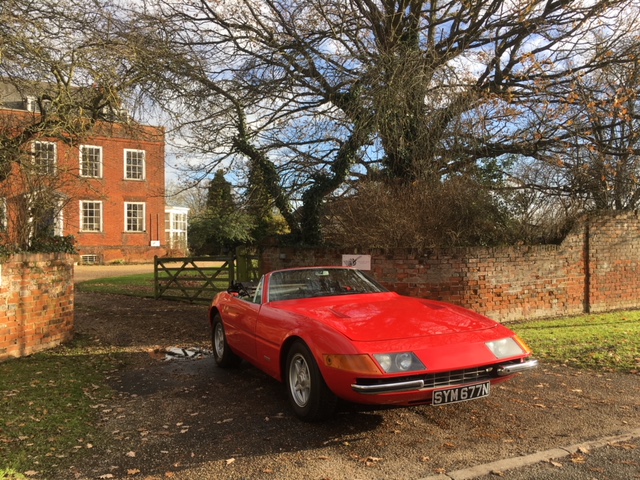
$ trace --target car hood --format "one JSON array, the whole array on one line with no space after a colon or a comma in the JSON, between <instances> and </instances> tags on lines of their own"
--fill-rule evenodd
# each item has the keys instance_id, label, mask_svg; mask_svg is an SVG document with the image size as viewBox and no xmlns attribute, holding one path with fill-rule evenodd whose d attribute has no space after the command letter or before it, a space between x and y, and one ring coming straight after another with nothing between
<instances>
[{"instance_id":1,"label":"car hood","mask_svg":"<svg viewBox=\"0 0 640 480\"><path fill-rule=\"evenodd\" d=\"M404 339L478 331L497 327L497 323L476 313L450 304L402 296L395 293L373 294L318 298L279 303L278 307L323 323L340 332L351 340L364 342L373 341Z\"/></svg>"}]
</instances>

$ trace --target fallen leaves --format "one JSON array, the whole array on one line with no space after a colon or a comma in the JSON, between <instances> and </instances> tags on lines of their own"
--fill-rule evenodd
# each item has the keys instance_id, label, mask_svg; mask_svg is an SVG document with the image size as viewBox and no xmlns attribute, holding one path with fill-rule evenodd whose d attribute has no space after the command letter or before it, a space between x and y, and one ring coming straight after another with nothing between
<instances>
[{"instance_id":1,"label":"fallen leaves","mask_svg":"<svg viewBox=\"0 0 640 480\"><path fill-rule=\"evenodd\" d=\"M626 450L634 450L638 448L638 446L630 443L619 443L611 445L614 447Z\"/></svg>"},{"instance_id":2,"label":"fallen leaves","mask_svg":"<svg viewBox=\"0 0 640 480\"><path fill-rule=\"evenodd\" d=\"M370 456L366 458L361 461L368 467L373 466L384 459L377 457Z\"/></svg>"}]
</instances>

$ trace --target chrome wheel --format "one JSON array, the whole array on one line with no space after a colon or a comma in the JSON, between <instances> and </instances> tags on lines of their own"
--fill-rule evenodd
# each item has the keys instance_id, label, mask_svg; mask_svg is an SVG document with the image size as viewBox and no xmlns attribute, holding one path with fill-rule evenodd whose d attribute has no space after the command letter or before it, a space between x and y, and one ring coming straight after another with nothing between
<instances>
[{"instance_id":1,"label":"chrome wheel","mask_svg":"<svg viewBox=\"0 0 640 480\"><path fill-rule=\"evenodd\" d=\"M238 365L241 360L231 349L227 341L224 324L219 314L216 314L212 320L212 328L211 337L213 356L217 365L224 368Z\"/></svg>"},{"instance_id":2,"label":"chrome wheel","mask_svg":"<svg viewBox=\"0 0 640 480\"><path fill-rule=\"evenodd\" d=\"M289 375L289 387L293 401L300 407L305 407L310 399L312 385L309 367L304 356L298 353L294 355L290 362Z\"/></svg>"},{"instance_id":3,"label":"chrome wheel","mask_svg":"<svg viewBox=\"0 0 640 480\"><path fill-rule=\"evenodd\" d=\"M225 339L223 326L221 322L217 322L214 327L214 337L213 341L215 352L217 358L223 358L225 351Z\"/></svg>"},{"instance_id":4,"label":"chrome wheel","mask_svg":"<svg viewBox=\"0 0 640 480\"><path fill-rule=\"evenodd\" d=\"M325 419L332 415L337 403L337 398L325 383L314 356L308 346L302 340L296 340L290 346L287 353L284 376L288 396L292 407L296 415L304 421L316 421Z\"/></svg>"}]
</instances>

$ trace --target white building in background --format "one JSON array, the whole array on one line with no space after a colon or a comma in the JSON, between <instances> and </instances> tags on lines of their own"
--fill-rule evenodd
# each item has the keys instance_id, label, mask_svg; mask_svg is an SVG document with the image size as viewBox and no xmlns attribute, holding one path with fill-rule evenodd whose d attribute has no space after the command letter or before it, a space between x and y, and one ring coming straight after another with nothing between
<instances>
[{"instance_id":1,"label":"white building in background","mask_svg":"<svg viewBox=\"0 0 640 480\"><path fill-rule=\"evenodd\" d=\"M188 238L187 234L188 222L188 214L190 209L186 207L165 206L165 243L166 247L174 252L178 255L186 255L188 251Z\"/></svg>"}]
</instances>

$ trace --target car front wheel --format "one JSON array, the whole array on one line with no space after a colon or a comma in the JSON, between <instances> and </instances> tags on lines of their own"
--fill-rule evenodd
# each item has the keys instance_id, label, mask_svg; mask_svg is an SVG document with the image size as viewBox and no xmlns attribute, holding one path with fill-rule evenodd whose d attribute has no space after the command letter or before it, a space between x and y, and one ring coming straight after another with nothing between
<instances>
[{"instance_id":1,"label":"car front wheel","mask_svg":"<svg viewBox=\"0 0 640 480\"><path fill-rule=\"evenodd\" d=\"M334 413L337 402L337 398L326 384L314 358L306 344L301 341L296 341L289 350L286 363L286 383L288 396L295 413L301 419L307 421L318 421L328 418Z\"/></svg>"},{"instance_id":2,"label":"car front wheel","mask_svg":"<svg viewBox=\"0 0 640 480\"><path fill-rule=\"evenodd\" d=\"M217 365L221 367L228 367L237 366L241 360L236 354L232 352L227 342L223 323L219 314L216 314L213 319L212 326L212 339L213 355Z\"/></svg>"}]
</instances>

